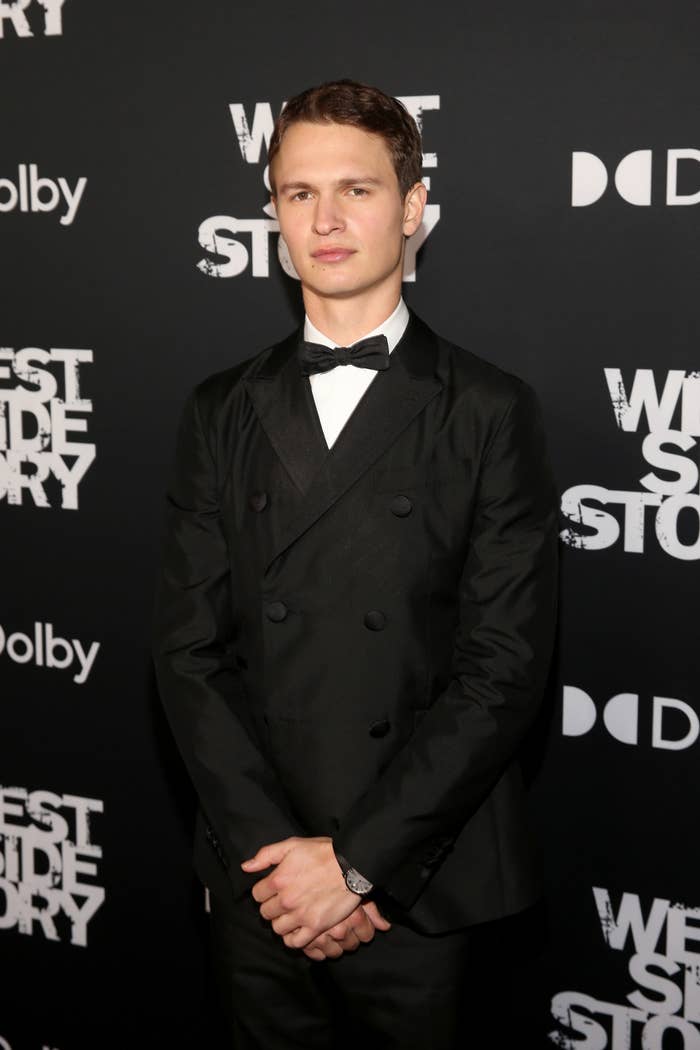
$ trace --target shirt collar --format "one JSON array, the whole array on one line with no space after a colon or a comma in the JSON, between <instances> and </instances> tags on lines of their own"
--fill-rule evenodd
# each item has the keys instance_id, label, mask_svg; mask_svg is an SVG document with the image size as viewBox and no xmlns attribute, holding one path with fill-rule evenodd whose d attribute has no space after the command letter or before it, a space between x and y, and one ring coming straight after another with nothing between
<instances>
[{"instance_id":1,"label":"shirt collar","mask_svg":"<svg viewBox=\"0 0 700 1050\"><path fill-rule=\"evenodd\" d=\"M409 310L401 297L396 308L388 318L373 330L359 338L363 339L382 334L387 338L389 352L390 354L402 337L410 319ZM318 330L306 315L304 326L304 341L317 343L331 348L337 346L338 344Z\"/></svg>"}]
</instances>

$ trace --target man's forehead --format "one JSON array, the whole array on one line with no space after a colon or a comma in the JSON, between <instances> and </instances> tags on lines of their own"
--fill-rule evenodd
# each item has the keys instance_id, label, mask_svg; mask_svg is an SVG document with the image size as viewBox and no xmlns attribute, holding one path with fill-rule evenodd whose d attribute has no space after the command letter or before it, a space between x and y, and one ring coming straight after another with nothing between
<instances>
[{"instance_id":1,"label":"man's forehead","mask_svg":"<svg viewBox=\"0 0 700 1050\"><path fill-rule=\"evenodd\" d=\"M385 141L381 136L348 125L299 123L291 126L284 135L273 164L275 180L278 184L302 183L367 181L373 179L390 184L395 177L393 161Z\"/></svg>"},{"instance_id":2,"label":"man's forehead","mask_svg":"<svg viewBox=\"0 0 700 1050\"><path fill-rule=\"evenodd\" d=\"M339 124L334 122L315 123L307 122L296 122L287 129L280 144L279 152L285 159L298 161L302 159L313 160L317 157L329 157L342 153L377 159L391 159L385 139L380 135L352 125Z\"/></svg>"}]
</instances>

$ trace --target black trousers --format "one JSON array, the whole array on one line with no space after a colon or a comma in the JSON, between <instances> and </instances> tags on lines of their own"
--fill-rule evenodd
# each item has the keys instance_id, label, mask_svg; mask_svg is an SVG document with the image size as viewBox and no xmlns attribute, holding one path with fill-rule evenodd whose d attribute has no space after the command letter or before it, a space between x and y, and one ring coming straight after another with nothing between
<instances>
[{"instance_id":1,"label":"black trousers","mask_svg":"<svg viewBox=\"0 0 700 1050\"><path fill-rule=\"evenodd\" d=\"M328 1050L381 1048L385 1050L479 1050L505 1045L496 1034L492 1012L487 1025L488 1043L480 1042L482 995L475 991L474 975L480 973L480 959L473 958L471 930L464 930L428 937L395 922L388 932L377 931L373 941L334 960L312 961L299 950L289 949L261 916L251 894L237 900L210 897L209 927L213 973L225 1019L225 1050Z\"/></svg>"}]
</instances>

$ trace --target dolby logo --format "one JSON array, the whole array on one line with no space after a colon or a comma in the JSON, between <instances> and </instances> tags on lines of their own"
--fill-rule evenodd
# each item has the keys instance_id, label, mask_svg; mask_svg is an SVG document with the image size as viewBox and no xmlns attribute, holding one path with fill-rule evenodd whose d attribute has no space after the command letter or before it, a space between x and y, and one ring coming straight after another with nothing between
<instances>
[{"instance_id":1,"label":"dolby logo","mask_svg":"<svg viewBox=\"0 0 700 1050\"><path fill-rule=\"evenodd\" d=\"M654 696L652 700L650 743L653 748L674 751L685 750L694 744L700 734L700 720L694 708L684 701L673 698ZM640 719L639 694L620 693L607 700L602 709L602 722L609 735L619 742L628 745L638 745ZM590 732L596 724L599 714L598 706L586 692L578 687L563 686L562 733L568 737L580 737Z\"/></svg>"},{"instance_id":2,"label":"dolby logo","mask_svg":"<svg viewBox=\"0 0 700 1050\"><path fill-rule=\"evenodd\" d=\"M617 163L612 176L612 182L619 197L627 203L639 207L646 207L652 205L652 175L658 165L665 167L665 205L670 206L686 206L700 203L700 160L700 150L691 148L661 150L641 149L628 153ZM575 151L572 155L571 180L571 207L584 207L592 205L602 198L610 181L610 173L601 159L591 152ZM691 192L687 192L686 182L692 182L696 188ZM679 180L681 173L684 181L684 190L679 189Z\"/></svg>"},{"instance_id":3,"label":"dolby logo","mask_svg":"<svg viewBox=\"0 0 700 1050\"><path fill-rule=\"evenodd\" d=\"M0 213L6 213L18 210L23 213L46 213L61 209L62 213L59 218L60 225L67 226L73 223L87 183L87 177L79 177L73 188L64 177L53 179L39 176L38 165L31 164L18 164L16 179L0 177Z\"/></svg>"},{"instance_id":4,"label":"dolby logo","mask_svg":"<svg viewBox=\"0 0 700 1050\"><path fill-rule=\"evenodd\" d=\"M54 634L53 624L49 623L35 622L33 633L29 634L17 631L10 633L0 625L0 657L6 655L12 662L22 665L31 664L35 666L61 670L76 670L72 677L75 683L81 685L87 681L100 647L100 642L94 642L84 645L76 638L64 638Z\"/></svg>"}]
</instances>

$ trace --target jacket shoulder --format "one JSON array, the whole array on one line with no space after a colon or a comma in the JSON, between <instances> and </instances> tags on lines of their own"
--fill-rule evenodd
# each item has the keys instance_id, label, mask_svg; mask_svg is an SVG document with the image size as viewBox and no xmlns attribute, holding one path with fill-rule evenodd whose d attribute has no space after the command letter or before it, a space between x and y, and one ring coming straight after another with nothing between
<instances>
[{"instance_id":1,"label":"jacket shoulder","mask_svg":"<svg viewBox=\"0 0 700 1050\"><path fill-rule=\"evenodd\" d=\"M532 391L524 380L474 352L437 333L421 318L413 312L414 330L424 347L430 348L439 378L457 394L473 394L482 405L507 406L522 393Z\"/></svg>"},{"instance_id":2,"label":"jacket shoulder","mask_svg":"<svg viewBox=\"0 0 700 1050\"><path fill-rule=\"evenodd\" d=\"M528 383L520 377L506 370L466 348L438 337L442 352L447 360L452 380L457 387L470 391L478 397L487 397L492 403L504 405L521 395L532 390Z\"/></svg>"},{"instance_id":3,"label":"jacket shoulder","mask_svg":"<svg viewBox=\"0 0 700 1050\"><path fill-rule=\"evenodd\" d=\"M432 347L431 354L439 378L457 416L470 419L482 435L485 449L490 447L496 435L508 419L512 427L539 430L542 425L542 409L536 390L522 378L461 345L436 333L420 319L416 318L425 347Z\"/></svg>"},{"instance_id":4,"label":"jacket shoulder","mask_svg":"<svg viewBox=\"0 0 700 1050\"><path fill-rule=\"evenodd\" d=\"M271 358L276 357L292 346L298 333L294 331L280 341L257 352L253 355L234 365L209 375L196 384L190 395L201 415L210 419L215 418L240 388L244 379L253 378L266 371Z\"/></svg>"}]
</instances>

